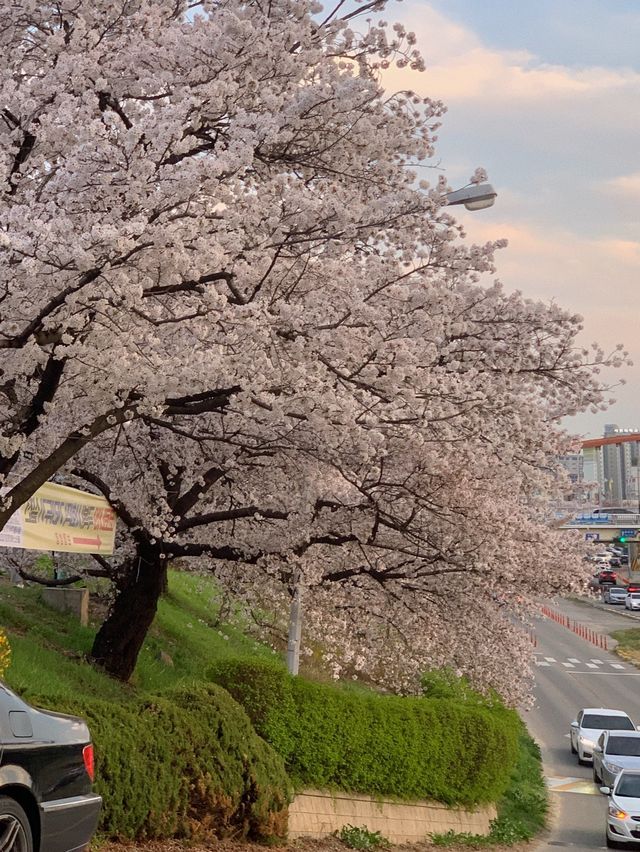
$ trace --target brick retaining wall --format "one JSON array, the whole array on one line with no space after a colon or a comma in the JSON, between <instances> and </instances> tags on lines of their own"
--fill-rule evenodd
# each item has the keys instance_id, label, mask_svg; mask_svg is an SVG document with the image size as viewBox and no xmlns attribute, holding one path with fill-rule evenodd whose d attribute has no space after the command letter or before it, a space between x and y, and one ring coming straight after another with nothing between
<instances>
[{"instance_id":1,"label":"brick retaining wall","mask_svg":"<svg viewBox=\"0 0 640 852\"><path fill-rule=\"evenodd\" d=\"M482 807L475 811L447 807L439 803L424 801L402 803L363 796L308 790L296 796L289 809L289 839L304 837L319 838L329 835L348 824L359 827L365 826L369 831L378 831L393 844L423 841L429 834L446 832L451 829L456 832L469 832L475 834L489 834L491 820L495 818L496 812L494 805Z\"/></svg>"}]
</instances>

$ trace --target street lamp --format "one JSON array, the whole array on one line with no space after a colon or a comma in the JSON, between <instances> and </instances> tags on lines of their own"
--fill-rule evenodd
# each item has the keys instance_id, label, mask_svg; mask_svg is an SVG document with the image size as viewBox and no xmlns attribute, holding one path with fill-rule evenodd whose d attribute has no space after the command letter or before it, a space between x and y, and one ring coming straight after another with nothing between
<instances>
[{"instance_id":1,"label":"street lamp","mask_svg":"<svg viewBox=\"0 0 640 852\"><path fill-rule=\"evenodd\" d=\"M298 675L301 641L301 633L303 613L302 587L298 580L294 579L290 608L287 651L287 670L294 675ZM447 206L464 205L466 209L474 211L490 207L494 204L497 193L489 182L488 183L471 184L461 189L445 194L444 198Z\"/></svg>"},{"instance_id":2,"label":"street lamp","mask_svg":"<svg viewBox=\"0 0 640 852\"><path fill-rule=\"evenodd\" d=\"M464 205L467 210L481 210L493 206L497 193L489 182L479 184L471 184L459 190L448 193L444 196L447 206L456 205Z\"/></svg>"}]
</instances>

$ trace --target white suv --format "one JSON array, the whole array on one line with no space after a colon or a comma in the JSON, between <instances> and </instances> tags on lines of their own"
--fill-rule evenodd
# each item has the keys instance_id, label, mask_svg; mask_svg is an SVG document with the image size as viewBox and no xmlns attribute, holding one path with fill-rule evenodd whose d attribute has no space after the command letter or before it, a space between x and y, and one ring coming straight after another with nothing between
<instances>
[{"instance_id":1,"label":"white suv","mask_svg":"<svg viewBox=\"0 0 640 852\"><path fill-rule=\"evenodd\" d=\"M626 713L620 710L600 708L584 708L578 712L575 720L570 723L570 746L572 754L577 754L579 764L586 764L592 762L593 756L593 749L600 735L606 730L623 730L632 731L636 730L635 725Z\"/></svg>"}]
</instances>

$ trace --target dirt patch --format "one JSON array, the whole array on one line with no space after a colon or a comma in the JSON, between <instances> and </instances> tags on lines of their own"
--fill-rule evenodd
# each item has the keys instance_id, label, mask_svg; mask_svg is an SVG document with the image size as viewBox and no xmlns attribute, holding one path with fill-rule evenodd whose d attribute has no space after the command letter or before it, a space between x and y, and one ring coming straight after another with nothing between
<instances>
[{"instance_id":1,"label":"dirt patch","mask_svg":"<svg viewBox=\"0 0 640 852\"><path fill-rule=\"evenodd\" d=\"M189 842L169 840L158 842L131 844L108 844L99 846L99 852L349 852L349 848L336 838L330 837L322 840L302 840L293 842L287 846L273 846L267 847L249 843L239 843L228 841L217 841L193 845ZM478 848L489 849L493 852L532 852L532 844L523 843L513 846L472 847L468 845L452 846L445 847L451 852L467 852L471 849ZM391 846L392 852L428 852L441 848L426 842L417 844Z\"/></svg>"}]
</instances>

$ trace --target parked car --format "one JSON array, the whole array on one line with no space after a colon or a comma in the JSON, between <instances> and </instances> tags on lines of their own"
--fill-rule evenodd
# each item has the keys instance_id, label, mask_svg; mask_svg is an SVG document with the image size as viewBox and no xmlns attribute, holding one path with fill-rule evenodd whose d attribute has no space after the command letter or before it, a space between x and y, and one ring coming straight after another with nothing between
<instances>
[{"instance_id":1,"label":"parked car","mask_svg":"<svg viewBox=\"0 0 640 852\"><path fill-rule=\"evenodd\" d=\"M593 750L593 777L595 783L612 787L617 776L622 769L636 769L640 771L640 731L605 731L599 738Z\"/></svg>"},{"instance_id":2,"label":"parked car","mask_svg":"<svg viewBox=\"0 0 640 852\"><path fill-rule=\"evenodd\" d=\"M630 582L625 586L627 593L631 593L640 592L640 584L632 582Z\"/></svg>"},{"instance_id":3,"label":"parked car","mask_svg":"<svg viewBox=\"0 0 640 852\"><path fill-rule=\"evenodd\" d=\"M92 792L94 772L94 756L89 731L83 720L75 717L33 708L0 682L0 849L9 852L78 852L87 846L96 828L102 801L100 796Z\"/></svg>"},{"instance_id":4,"label":"parked car","mask_svg":"<svg viewBox=\"0 0 640 852\"><path fill-rule=\"evenodd\" d=\"M579 764L585 764L591 762L593 755L593 749L598 739L605 730L622 730L633 731L637 729L627 714L620 710L600 708L584 708L578 712L575 720L570 723L570 748L572 754L577 754Z\"/></svg>"},{"instance_id":5,"label":"parked car","mask_svg":"<svg viewBox=\"0 0 640 852\"><path fill-rule=\"evenodd\" d=\"M610 848L622 848L631 843L636 843L640 838L640 772L626 769L620 772L615 781L613 787L604 785L599 789L609 797L606 821L606 846Z\"/></svg>"},{"instance_id":6,"label":"parked car","mask_svg":"<svg viewBox=\"0 0 640 852\"><path fill-rule=\"evenodd\" d=\"M600 585L613 584L617 583L617 575L616 571L609 569L605 569L598 572L598 577Z\"/></svg>"},{"instance_id":7,"label":"parked car","mask_svg":"<svg viewBox=\"0 0 640 852\"><path fill-rule=\"evenodd\" d=\"M622 587L609 585L605 589L603 593L603 602L610 604L624 604L628 593L626 589Z\"/></svg>"},{"instance_id":8,"label":"parked car","mask_svg":"<svg viewBox=\"0 0 640 852\"><path fill-rule=\"evenodd\" d=\"M640 592L631 592L626 595L625 602L625 608L629 610L640 610Z\"/></svg>"}]
</instances>

